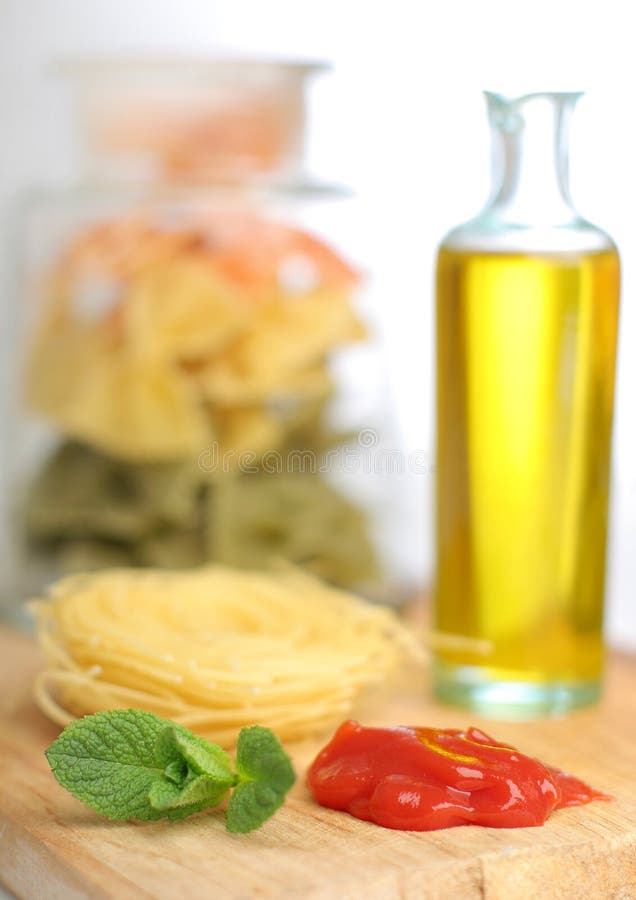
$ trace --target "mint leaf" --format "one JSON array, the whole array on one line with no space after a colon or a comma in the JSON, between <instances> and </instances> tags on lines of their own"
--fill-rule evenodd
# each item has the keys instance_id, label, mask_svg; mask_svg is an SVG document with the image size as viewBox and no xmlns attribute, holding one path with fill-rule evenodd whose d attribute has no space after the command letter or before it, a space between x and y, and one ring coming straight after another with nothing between
<instances>
[{"instance_id":1,"label":"mint leaf","mask_svg":"<svg viewBox=\"0 0 636 900\"><path fill-rule=\"evenodd\" d=\"M158 740L158 751L168 762L166 767L175 774L174 761L183 761L194 773L210 776L226 784L226 789L232 787L235 781L230 757L221 747L195 735L183 727L172 723L165 723L166 725Z\"/></svg>"},{"instance_id":2,"label":"mint leaf","mask_svg":"<svg viewBox=\"0 0 636 900\"><path fill-rule=\"evenodd\" d=\"M159 819L162 813L152 808L148 798L151 787L156 781L164 779L163 767L155 751L158 738L165 728L165 721L152 713L134 710L119 710L99 713L79 719L67 727L45 753L57 781L74 796L98 812L112 819Z\"/></svg>"},{"instance_id":3,"label":"mint leaf","mask_svg":"<svg viewBox=\"0 0 636 900\"><path fill-rule=\"evenodd\" d=\"M188 815L212 806L217 806L229 789L223 785L219 786L214 779L204 775L200 775L193 778L181 787L169 781L156 781L151 787L149 794L149 802L154 810L164 812L172 818L177 814Z\"/></svg>"},{"instance_id":4,"label":"mint leaf","mask_svg":"<svg viewBox=\"0 0 636 900\"><path fill-rule=\"evenodd\" d=\"M275 734L270 730L264 727L257 725L241 729L237 744L236 767L239 778L239 783L245 781L265 781L277 790L284 793L289 790L295 781L295 776L290 759Z\"/></svg>"},{"instance_id":5,"label":"mint leaf","mask_svg":"<svg viewBox=\"0 0 636 900\"><path fill-rule=\"evenodd\" d=\"M160 734L157 743L157 752L162 760L170 760L164 768L165 780L158 780L152 785L149 795L150 804L154 810L163 811L173 819L177 810L184 815L212 806L217 806L235 782L230 757L220 747L196 736L181 726L169 723Z\"/></svg>"},{"instance_id":6,"label":"mint leaf","mask_svg":"<svg viewBox=\"0 0 636 900\"><path fill-rule=\"evenodd\" d=\"M181 785L187 776L188 772L188 766L184 759L179 759L171 762L166 765L164 770L164 774L168 780L177 785Z\"/></svg>"},{"instance_id":7,"label":"mint leaf","mask_svg":"<svg viewBox=\"0 0 636 900\"><path fill-rule=\"evenodd\" d=\"M160 818L179 819L218 804L232 787L236 785L227 813L227 826L230 831L247 832L257 827L282 805L285 794L296 778L289 759L273 732L258 726L242 729L239 735L236 763L238 774L234 774L229 756L220 747L194 735L188 729L148 712L130 709L96 713L71 723L45 753L57 781L77 798L98 812L112 819L156 820Z\"/></svg>"},{"instance_id":8,"label":"mint leaf","mask_svg":"<svg viewBox=\"0 0 636 900\"><path fill-rule=\"evenodd\" d=\"M274 734L268 729L258 726L241 729L237 746L236 766L238 775L238 783L231 797L226 816L226 825L229 831L237 833L245 833L257 828L281 806L287 792L295 782L295 776L289 757Z\"/></svg>"},{"instance_id":9,"label":"mint leaf","mask_svg":"<svg viewBox=\"0 0 636 900\"><path fill-rule=\"evenodd\" d=\"M226 814L226 826L228 831L235 833L246 833L256 829L272 816L283 803L285 794L277 791L269 785L263 782L247 782L236 787L231 797Z\"/></svg>"}]
</instances>

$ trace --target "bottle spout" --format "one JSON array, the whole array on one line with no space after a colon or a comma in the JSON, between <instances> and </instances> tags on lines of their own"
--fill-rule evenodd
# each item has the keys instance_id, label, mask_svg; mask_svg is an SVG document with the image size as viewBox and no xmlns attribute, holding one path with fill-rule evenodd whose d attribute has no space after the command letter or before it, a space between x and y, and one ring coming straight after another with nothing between
<instances>
[{"instance_id":1,"label":"bottle spout","mask_svg":"<svg viewBox=\"0 0 636 900\"><path fill-rule=\"evenodd\" d=\"M570 115L584 92L534 92L512 97L484 90L493 137L493 190L489 204L510 219L538 219L566 220L573 216L568 183L568 144Z\"/></svg>"},{"instance_id":2,"label":"bottle spout","mask_svg":"<svg viewBox=\"0 0 636 900\"><path fill-rule=\"evenodd\" d=\"M533 92L511 97L495 92L485 90L483 93L487 103L488 113L490 124L499 130L509 134L519 133L524 127L527 113L539 103L544 106L548 106L560 113L571 112L579 100L586 93L582 91L570 92Z\"/></svg>"}]
</instances>

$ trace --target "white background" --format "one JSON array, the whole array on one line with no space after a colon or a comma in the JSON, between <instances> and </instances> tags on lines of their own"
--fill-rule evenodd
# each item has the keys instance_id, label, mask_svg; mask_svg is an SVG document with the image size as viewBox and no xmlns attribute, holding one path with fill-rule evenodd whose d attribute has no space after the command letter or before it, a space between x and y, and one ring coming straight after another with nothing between
<instances>
[{"instance_id":1,"label":"white background","mask_svg":"<svg viewBox=\"0 0 636 900\"><path fill-rule=\"evenodd\" d=\"M472 215L485 199L488 183L488 135L480 90L486 88L508 92L542 89L582 89L590 91L577 112L572 139L572 190L579 211L611 233L623 254L624 280L609 591L609 633L614 642L636 644L636 419L633 400L636 381L636 312L632 297L636 283L636 210L633 35L629 4L622 2L561 2L557 0L456 2L345 0L23 0L0 0L0 244L5 274L11 262L6 249L11 237L10 203L29 184L66 181L73 173L68 94L46 65L65 54L234 51L328 59L336 70L312 91L310 162L314 172L354 185L361 197L362 223L369 248L400 422L408 449L431 448L431 400L431 275L436 243L448 227ZM431 565L430 485L420 478L412 493L421 510L412 537L422 547L420 565ZM3 315L14 301L6 287L2 294Z\"/></svg>"}]
</instances>

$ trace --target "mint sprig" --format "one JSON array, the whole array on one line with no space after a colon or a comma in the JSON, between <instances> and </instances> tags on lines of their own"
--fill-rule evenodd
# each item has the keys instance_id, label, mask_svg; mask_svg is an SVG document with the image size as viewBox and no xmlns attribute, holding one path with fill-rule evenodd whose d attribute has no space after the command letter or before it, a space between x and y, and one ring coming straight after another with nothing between
<instances>
[{"instance_id":1,"label":"mint sprig","mask_svg":"<svg viewBox=\"0 0 636 900\"><path fill-rule=\"evenodd\" d=\"M257 828L280 807L295 778L290 760L277 738L269 729L256 726L242 729L239 735L235 773L229 756L222 748L195 735L186 728L149 712L131 709L102 712L82 718L68 726L45 753L57 781L76 798L110 819L150 821L165 817L174 821L218 805L233 787L225 825L231 832L244 833Z\"/></svg>"}]
</instances>

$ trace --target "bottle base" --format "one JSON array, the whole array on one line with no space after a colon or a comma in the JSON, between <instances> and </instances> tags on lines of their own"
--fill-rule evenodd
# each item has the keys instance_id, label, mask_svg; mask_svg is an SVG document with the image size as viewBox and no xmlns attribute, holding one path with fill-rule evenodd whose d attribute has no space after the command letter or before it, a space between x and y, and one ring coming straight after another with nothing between
<instances>
[{"instance_id":1,"label":"bottle base","mask_svg":"<svg viewBox=\"0 0 636 900\"><path fill-rule=\"evenodd\" d=\"M499 719L514 719L518 720L561 715L575 709L593 704L601 697L601 681L567 682L539 682L498 680L486 669L447 663L437 660L433 667L433 692L436 699L443 703L464 708L484 716Z\"/></svg>"}]
</instances>

